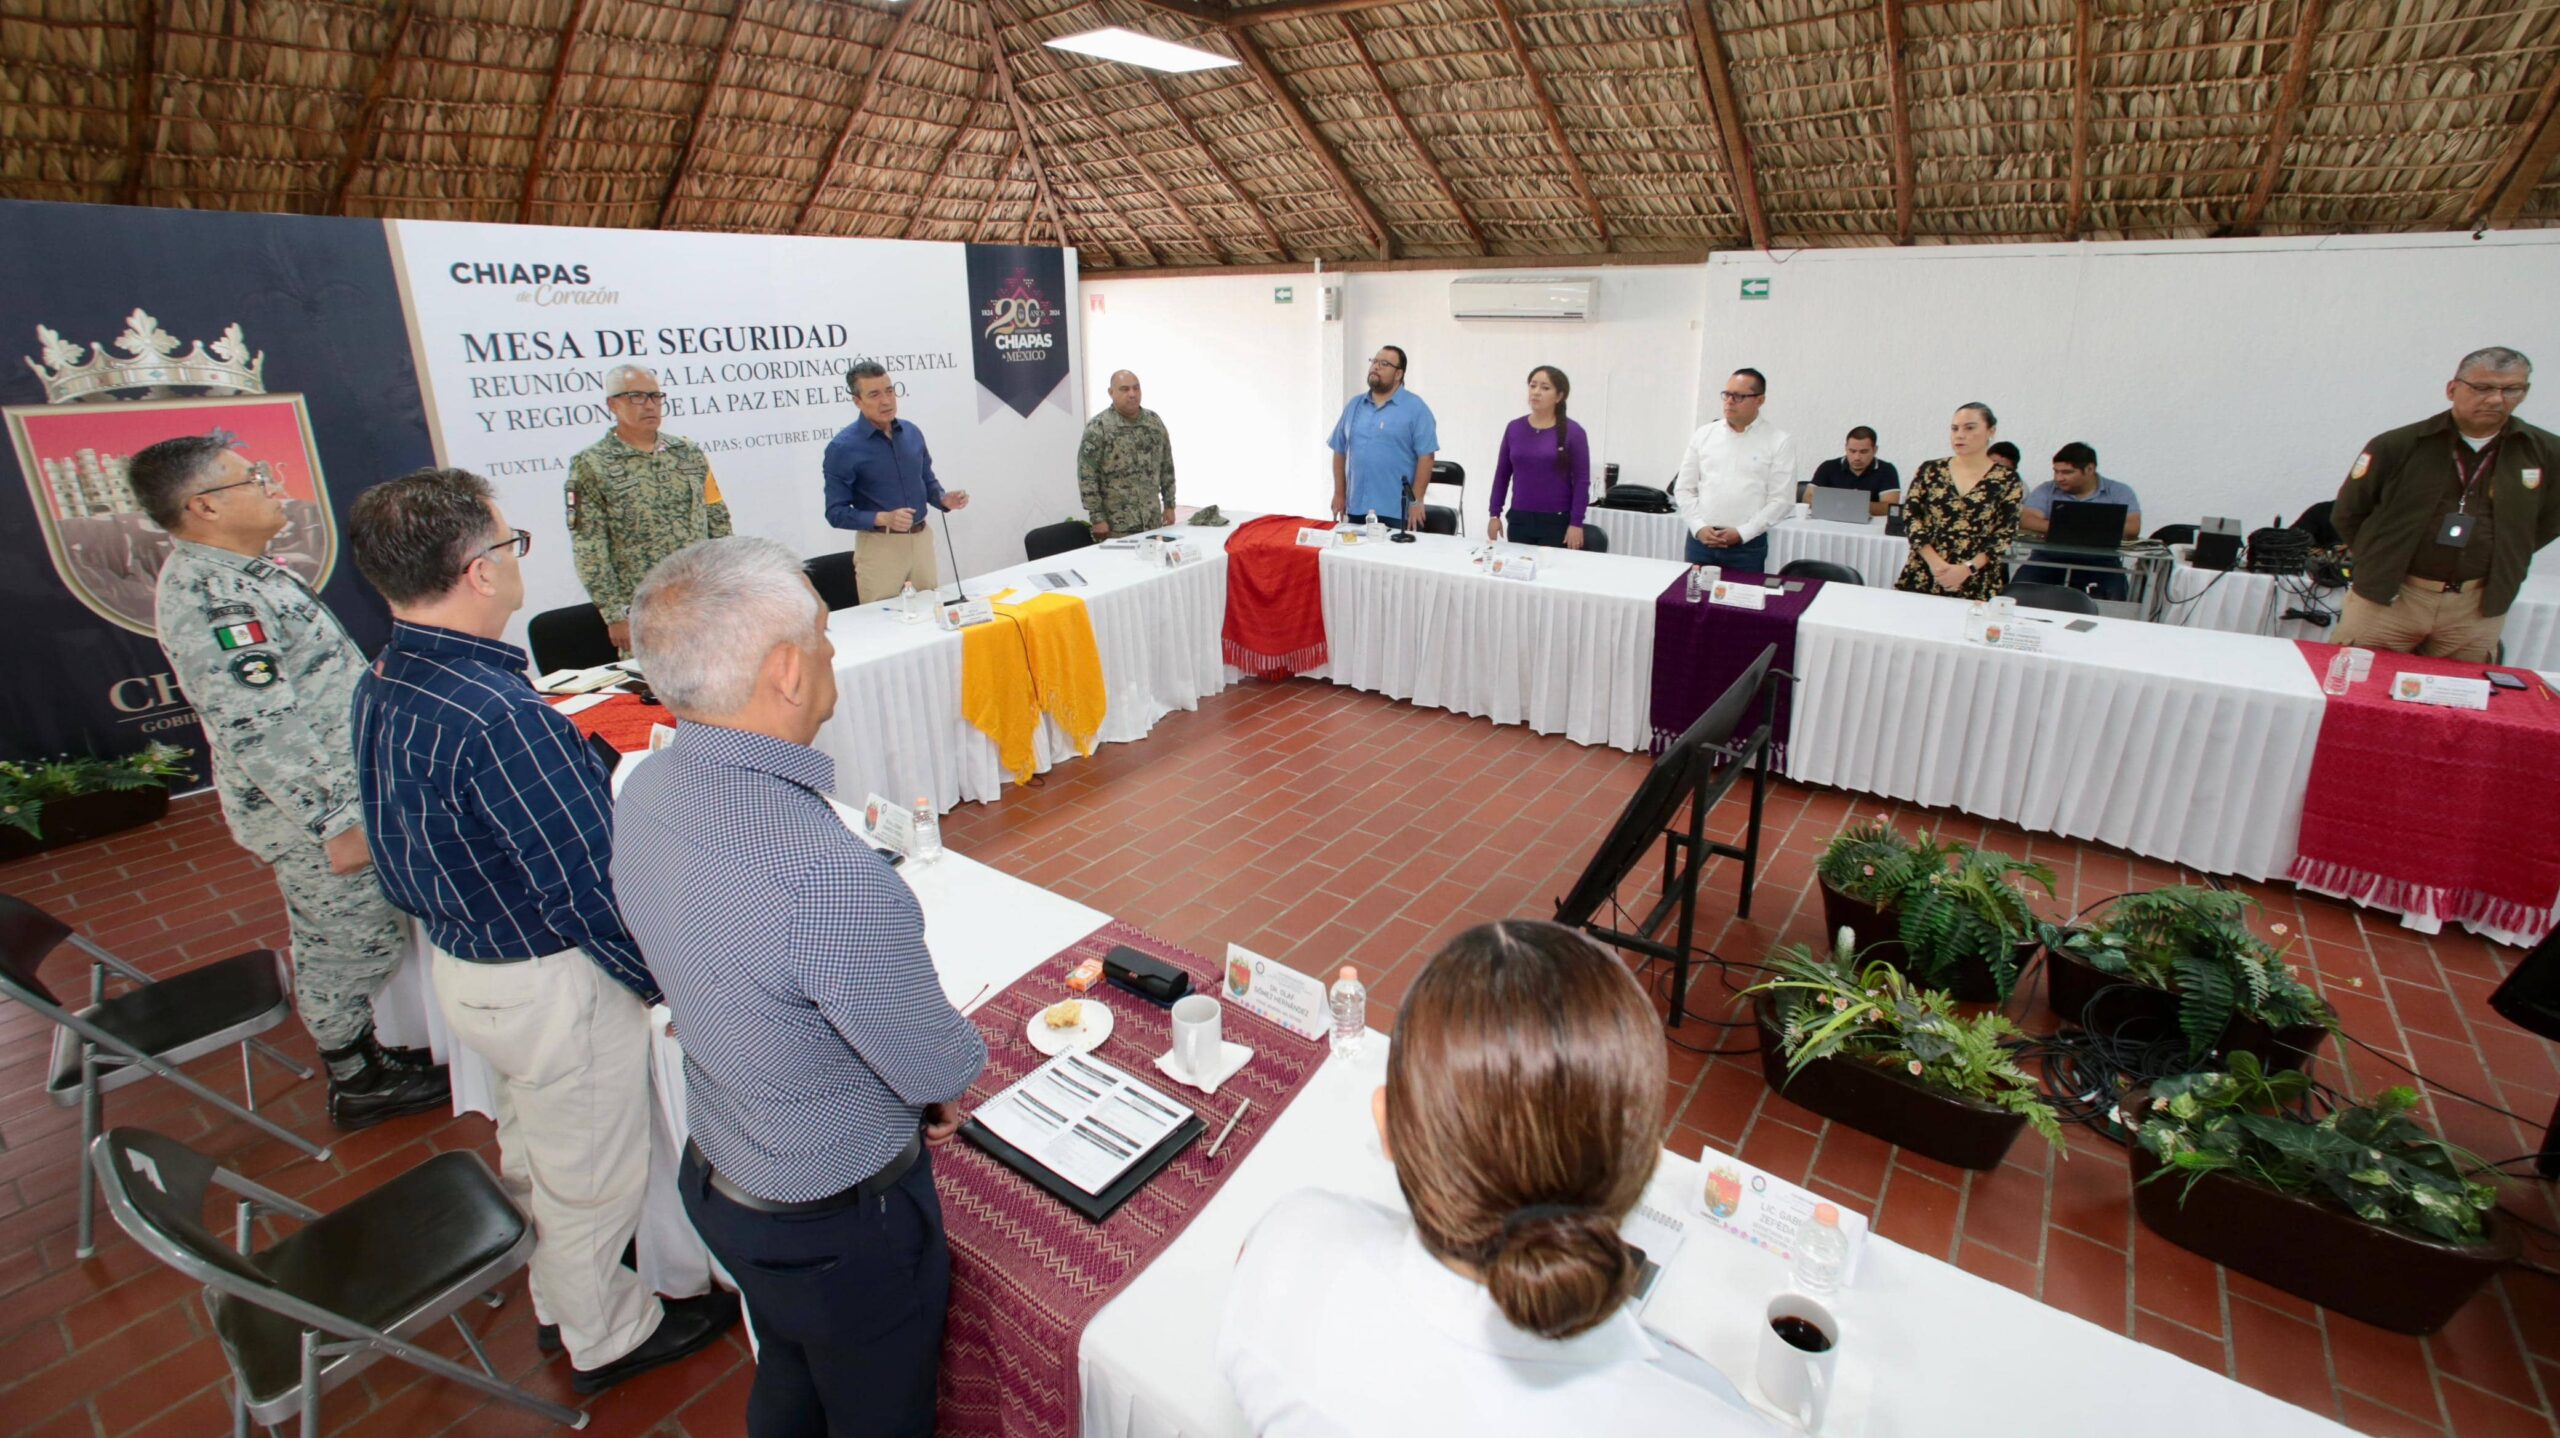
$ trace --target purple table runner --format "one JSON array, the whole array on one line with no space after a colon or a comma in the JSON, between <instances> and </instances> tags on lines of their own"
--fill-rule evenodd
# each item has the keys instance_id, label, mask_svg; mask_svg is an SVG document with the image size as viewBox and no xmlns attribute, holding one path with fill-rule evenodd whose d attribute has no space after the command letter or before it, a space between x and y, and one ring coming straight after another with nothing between
<instances>
[{"instance_id":1,"label":"purple table runner","mask_svg":"<svg viewBox=\"0 0 2560 1438\"><path fill-rule=\"evenodd\" d=\"M1675 740L1743 673L1766 645L1778 646L1772 669L1793 669L1797 620L1821 590L1823 580L1789 578L1790 591L1769 595L1765 609L1757 611L1708 602L1688 603L1685 572L1658 597L1652 666L1651 749L1657 754ZM1769 767L1783 769L1791 715L1790 685L1782 680L1770 686L1767 698L1747 711L1738 733L1748 733L1771 702ZM1726 578L1756 585L1761 577L1727 570Z\"/></svg>"}]
</instances>

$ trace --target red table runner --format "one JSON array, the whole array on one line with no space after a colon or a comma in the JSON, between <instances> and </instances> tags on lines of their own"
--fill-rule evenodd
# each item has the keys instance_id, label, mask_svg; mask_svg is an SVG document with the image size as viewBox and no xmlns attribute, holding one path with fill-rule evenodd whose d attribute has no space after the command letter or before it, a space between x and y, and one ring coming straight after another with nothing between
<instances>
[{"instance_id":1,"label":"red table runner","mask_svg":"<svg viewBox=\"0 0 2560 1438\"><path fill-rule=\"evenodd\" d=\"M2512 934L2537 936L2547 929L2560 891L2560 703L2540 676L2521 670L2525 691L2494 691L2486 712L2451 709L2389 699L2391 680L2402 672L2480 678L2483 665L2376 651L2370 678L2327 700L2316 746L2292 877L2316 888L2397 911L2481 923ZM2298 640L2298 647L2315 675L2324 675L2338 646Z\"/></svg>"},{"instance_id":2,"label":"red table runner","mask_svg":"<svg viewBox=\"0 0 2560 1438\"><path fill-rule=\"evenodd\" d=\"M1320 549L1298 545L1295 538L1302 527L1333 528L1330 521L1274 514L1243 523L1228 540L1228 598L1221 636L1225 662L1258 678L1282 679L1323 666L1330 658L1321 602Z\"/></svg>"},{"instance_id":3,"label":"red table runner","mask_svg":"<svg viewBox=\"0 0 2560 1438\"><path fill-rule=\"evenodd\" d=\"M601 703L566 716L583 736L601 735L619 751L628 753L646 750L650 733L656 725L676 726L676 718L662 705L645 704L637 695L617 694Z\"/></svg>"},{"instance_id":4,"label":"red table runner","mask_svg":"<svg viewBox=\"0 0 2560 1438\"><path fill-rule=\"evenodd\" d=\"M1223 1036L1254 1048L1255 1057L1211 1097L1165 1079L1151 1061L1172 1046L1169 1013L1135 996L1103 984L1091 992L1113 1011L1115 1029L1095 1055L1191 1103L1209 1129L1107 1219L1094 1224L966 1140L949 1142L934 1153L936 1179L952 1253L952 1290L940 1376L938 1434L948 1438L1068 1436L1080 1428L1079 1346L1085 1324L1174 1240L1238 1167L1326 1058L1326 1049L1230 1004L1224 1005ZM988 1064L966 1100L974 1107L1045 1061L1025 1037L1033 1014L1070 994L1062 978L1076 964L1123 944L1188 970L1196 992L1218 994L1221 966L1115 921L1029 972L974 1012L989 1049ZM1211 1160L1206 1151L1228 1117L1248 1098L1252 1105Z\"/></svg>"}]
</instances>

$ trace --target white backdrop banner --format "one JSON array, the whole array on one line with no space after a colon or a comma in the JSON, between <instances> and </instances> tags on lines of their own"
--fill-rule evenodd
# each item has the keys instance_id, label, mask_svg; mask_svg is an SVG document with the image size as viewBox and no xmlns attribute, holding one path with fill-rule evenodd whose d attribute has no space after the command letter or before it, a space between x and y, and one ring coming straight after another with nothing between
<instances>
[{"instance_id":1,"label":"white backdrop banner","mask_svg":"<svg viewBox=\"0 0 2560 1438\"><path fill-rule=\"evenodd\" d=\"M563 490L570 458L610 430L604 376L623 362L651 367L668 396L664 429L705 449L738 532L779 539L804 556L851 548L852 535L830 528L824 515L821 457L828 439L858 418L844 379L855 359L878 359L899 383L901 418L922 428L941 484L972 497L948 532L965 575L1020 561L1025 530L1080 513L1073 464L1084 417L1060 403L982 406L972 362L987 306L971 290L970 245L946 243L397 221L389 226L425 404L441 462L487 476L510 522L534 533L524 616L583 601L566 532ZM1031 294L1015 282L1001 311L1009 332L1045 324L1062 359L1078 352L1075 254L1067 252L1056 295Z\"/></svg>"}]
</instances>

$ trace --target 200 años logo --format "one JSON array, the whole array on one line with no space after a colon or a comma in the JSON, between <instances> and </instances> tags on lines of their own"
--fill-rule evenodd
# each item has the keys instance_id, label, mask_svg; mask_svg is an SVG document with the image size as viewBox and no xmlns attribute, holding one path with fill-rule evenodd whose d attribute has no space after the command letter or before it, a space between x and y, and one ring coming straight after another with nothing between
<instances>
[{"instance_id":1,"label":"200 a\u00f1os logo","mask_svg":"<svg viewBox=\"0 0 2560 1438\"><path fill-rule=\"evenodd\" d=\"M1007 362L1044 360L1057 344L1054 326L1059 313L1042 298L1035 284L1026 276L1017 276L1013 283L991 300L981 315L988 321L983 333Z\"/></svg>"}]
</instances>

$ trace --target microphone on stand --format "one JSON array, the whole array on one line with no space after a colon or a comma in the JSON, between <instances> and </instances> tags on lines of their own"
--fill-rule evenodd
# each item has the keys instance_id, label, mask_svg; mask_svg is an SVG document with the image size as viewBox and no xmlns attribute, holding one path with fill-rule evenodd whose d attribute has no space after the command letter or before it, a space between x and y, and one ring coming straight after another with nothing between
<instances>
[{"instance_id":1,"label":"microphone on stand","mask_svg":"<svg viewBox=\"0 0 2560 1438\"><path fill-rule=\"evenodd\" d=\"M955 544L948 530L948 519L949 511L945 509L943 523L939 526L944 531L947 551L950 557L954 579L955 598L947 603L953 605L965 602L966 596ZM932 507L929 502L924 508L929 511Z\"/></svg>"}]
</instances>

